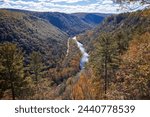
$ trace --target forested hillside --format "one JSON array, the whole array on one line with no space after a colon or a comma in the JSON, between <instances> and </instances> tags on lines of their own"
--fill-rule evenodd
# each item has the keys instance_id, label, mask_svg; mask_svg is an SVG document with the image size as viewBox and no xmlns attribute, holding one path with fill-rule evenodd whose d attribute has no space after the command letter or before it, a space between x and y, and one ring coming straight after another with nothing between
<instances>
[{"instance_id":1,"label":"forested hillside","mask_svg":"<svg viewBox=\"0 0 150 117\"><path fill-rule=\"evenodd\" d=\"M90 26L95 27L101 23L105 18L111 15L112 14L108 14L96 13L75 13L72 15L74 15L81 19L85 22L89 24Z\"/></svg>"},{"instance_id":2,"label":"forested hillside","mask_svg":"<svg viewBox=\"0 0 150 117\"><path fill-rule=\"evenodd\" d=\"M67 43L68 35L52 25L46 21L38 18L34 16L25 14L23 13L16 12L12 12L7 10L0 10L0 42L2 43L8 41L8 42L12 42L18 44L18 46L23 48L27 54L31 53L33 51L38 51L45 56L43 57L49 66L55 66L55 65L60 59L58 61L58 58L64 57L66 53L67 47L66 48Z\"/></svg>"},{"instance_id":3,"label":"forested hillside","mask_svg":"<svg viewBox=\"0 0 150 117\"><path fill-rule=\"evenodd\" d=\"M81 33L83 31L76 33L71 32L67 33L71 36L80 33L82 34L76 35L77 41L71 37L70 37L64 32L65 28L61 30L56 26L47 20L51 18L50 13L46 13L44 16L38 16L25 12L5 10L0 10L0 84L0 99L74 99L115 99L150 99L150 25L150 9L143 10L129 13L124 13L107 17L101 24L97 24L97 28L90 30L84 27L87 32ZM86 51L89 56L89 62L88 59L84 67L80 68L81 60L84 54L82 50ZM78 15L71 18L77 17L83 20L88 14L75 14ZM66 29L70 31L75 31L73 27L78 27L79 23L72 23L76 26L71 26L74 30ZM52 15L60 16L63 17L61 13L56 13ZM86 22L90 22L91 21L90 17ZM63 22L58 22L61 26ZM96 26L96 22L92 25ZM71 23L66 24L70 26ZM70 22L74 22L71 19Z\"/></svg>"},{"instance_id":4,"label":"forested hillside","mask_svg":"<svg viewBox=\"0 0 150 117\"><path fill-rule=\"evenodd\" d=\"M67 34L51 24L46 20L37 17L33 15L15 11L5 10L0 10L0 98L3 99L46 99L67 98L68 93L63 96L63 92L65 91L66 84L66 80L70 77L75 76L79 71L79 64L81 55L79 51L75 42L71 40L68 40L69 36ZM69 43L70 47L67 47L67 43Z\"/></svg>"},{"instance_id":5,"label":"forested hillside","mask_svg":"<svg viewBox=\"0 0 150 117\"><path fill-rule=\"evenodd\" d=\"M74 36L81 33L86 32L86 31L91 29L95 27L103 21L106 17L110 16L110 14L91 13L77 13L69 14L57 12L36 12L23 10L15 9L6 9L8 10L17 12L21 12L27 14L31 14L29 15L35 16L42 19L46 20L51 24L58 28L69 35L70 36Z\"/></svg>"},{"instance_id":6,"label":"forested hillside","mask_svg":"<svg viewBox=\"0 0 150 117\"><path fill-rule=\"evenodd\" d=\"M98 28L85 34L78 36L78 40L87 45L87 49L90 55L90 60L85 69L82 73L78 82L75 84L73 94L75 99L150 99L150 61L150 24L149 26L150 20L150 11L148 8L147 10L121 14L107 18Z\"/></svg>"},{"instance_id":7,"label":"forested hillside","mask_svg":"<svg viewBox=\"0 0 150 117\"><path fill-rule=\"evenodd\" d=\"M40 19L32 15L30 15L18 12L13 12L6 10L0 10L0 97L3 97L7 99L11 98L11 93L12 91L13 99L24 99L28 97L25 97L36 92L31 93L33 92L29 89L33 90L34 82L38 82L40 80L38 79L46 78L48 75L48 70L53 68L57 68L61 64L64 59L65 55L66 57L67 45L68 35L52 25L48 21Z\"/></svg>"}]
</instances>

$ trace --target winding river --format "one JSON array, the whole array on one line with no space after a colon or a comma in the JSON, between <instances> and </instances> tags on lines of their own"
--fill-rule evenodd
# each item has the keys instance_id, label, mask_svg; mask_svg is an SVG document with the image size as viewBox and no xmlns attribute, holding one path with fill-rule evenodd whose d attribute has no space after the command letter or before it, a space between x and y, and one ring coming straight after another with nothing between
<instances>
[{"instance_id":1,"label":"winding river","mask_svg":"<svg viewBox=\"0 0 150 117\"><path fill-rule=\"evenodd\" d=\"M71 39L75 40L75 42L76 42L78 47L80 50L82 54L82 56L80 60L80 66L81 70L85 68L85 64L88 62L89 58L89 54L86 52L84 47L83 44L78 41L77 42L76 36Z\"/></svg>"}]
</instances>

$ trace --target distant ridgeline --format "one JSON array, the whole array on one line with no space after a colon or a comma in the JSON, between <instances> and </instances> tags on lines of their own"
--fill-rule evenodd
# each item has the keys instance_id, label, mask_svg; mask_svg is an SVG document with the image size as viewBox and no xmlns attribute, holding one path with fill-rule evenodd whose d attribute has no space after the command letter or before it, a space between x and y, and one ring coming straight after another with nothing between
<instances>
[{"instance_id":1,"label":"distant ridgeline","mask_svg":"<svg viewBox=\"0 0 150 117\"><path fill-rule=\"evenodd\" d=\"M111 15L111 14L92 13L80 13L68 14L57 12L37 12L21 10L13 9L6 9L8 10L18 12L20 12L32 15L33 16L35 16L48 21L50 23L55 26L61 30L65 32L70 36L74 36L78 34L87 31L85 30L90 30L90 29L95 27L99 24L107 17Z\"/></svg>"}]
</instances>

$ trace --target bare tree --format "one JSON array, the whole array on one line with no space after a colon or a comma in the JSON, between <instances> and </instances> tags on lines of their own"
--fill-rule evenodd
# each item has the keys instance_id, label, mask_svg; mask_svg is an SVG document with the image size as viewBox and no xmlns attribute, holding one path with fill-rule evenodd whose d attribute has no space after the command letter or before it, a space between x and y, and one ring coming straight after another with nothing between
<instances>
[{"instance_id":1,"label":"bare tree","mask_svg":"<svg viewBox=\"0 0 150 117\"><path fill-rule=\"evenodd\" d=\"M144 7L149 7L150 5L150 0L112 0L113 2L120 5L120 9L117 10L123 9L127 9L125 10L131 11L139 9L141 7L146 6Z\"/></svg>"}]
</instances>

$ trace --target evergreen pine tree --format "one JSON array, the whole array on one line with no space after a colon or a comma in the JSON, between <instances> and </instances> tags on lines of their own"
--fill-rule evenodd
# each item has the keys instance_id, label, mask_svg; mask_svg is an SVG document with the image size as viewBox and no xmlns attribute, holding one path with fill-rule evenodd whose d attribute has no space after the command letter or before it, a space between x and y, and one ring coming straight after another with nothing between
<instances>
[{"instance_id":1,"label":"evergreen pine tree","mask_svg":"<svg viewBox=\"0 0 150 117\"><path fill-rule=\"evenodd\" d=\"M17 98L15 97L18 97L22 87L23 87L24 83L24 72L23 59L24 61L23 53L19 47L18 49L16 44L8 43L3 43L5 44L0 44L0 80L3 85L1 88L0 86L1 90L5 91L7 89L11 89L12 97L13 100Z\"/></svg>"},{"instance_id":2,"label":"evergreen pine tree","mask_svg":"<svg viewBox=\"0 0 150 117\"><path fill-rule=\"evenodd\" d=\"M117 57L117 43L114 43L116 42L112 40L114 39L110 39L110 35L107 33L103 33L105 32L101 33L99 39L97 40L96 49L94 53L92 54L95 54L91 56L91 60L92 66L94 69L96 76L100 78L100 80L103 80L104 82L104 93L106 94L110 83L115 77L115 71L113 70L117 69L118 65L119 61L118 63L119 59Z\"/></svg>"},{"instance_id":3,"label":"evergreen pine tree","mask_svg":"<svg viewBox=\"0 0 150 117\"><path fill-rule=\"evenodd\" d=\"M44 73L44 69L45 67L43 63L42 56L39 52L34 52L36 51L32 52L29 56L30 61L29 66L29 72L30 72L33 79L33 80L37 82L42 76Z\"/></svg>"}]
</instances>

